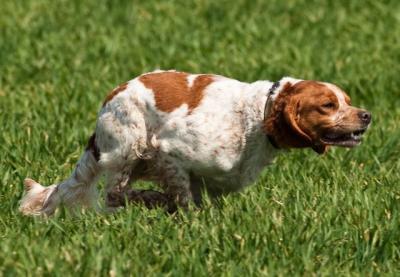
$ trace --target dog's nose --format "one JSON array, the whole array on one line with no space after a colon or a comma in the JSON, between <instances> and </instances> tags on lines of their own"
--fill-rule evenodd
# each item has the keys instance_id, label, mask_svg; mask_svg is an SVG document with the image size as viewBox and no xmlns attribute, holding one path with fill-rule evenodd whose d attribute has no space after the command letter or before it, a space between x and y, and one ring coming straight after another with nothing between
<instances>
[{"instance_id":1,"label":"dog's nose","mask_svg":"<svg viewBox=\"0 0 400 277\"><path fill-rule=\"evenodd\" d=\"M362 111L358 113L358 115L361 121L366 124L369 124L371 121L372 116L370 112L366 111Z\"/></svg>"}]
</instances>

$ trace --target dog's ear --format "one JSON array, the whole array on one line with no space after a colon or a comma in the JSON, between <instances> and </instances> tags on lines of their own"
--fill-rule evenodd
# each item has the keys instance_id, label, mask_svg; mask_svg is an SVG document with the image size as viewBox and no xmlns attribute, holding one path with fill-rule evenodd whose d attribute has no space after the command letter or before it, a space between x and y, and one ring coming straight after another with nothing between
<instances>
[{"instance_id":1,"label":"dog's ear","mask_svg":"<svg viewBox=\"0 0 400 277\"><path fill-rule=\"evenodd\" d=\"M296 97L288 97L288 99L285 106L283 115L284 115L285 122L286 122L291 131L292 135L294 134L296 138L296 143L295 143L297 147L307 147L312 146L312 141L311 137L304 132L298 124L299 114L298 112L300 104L297 100Z\"/></svg>"}]
</instances>

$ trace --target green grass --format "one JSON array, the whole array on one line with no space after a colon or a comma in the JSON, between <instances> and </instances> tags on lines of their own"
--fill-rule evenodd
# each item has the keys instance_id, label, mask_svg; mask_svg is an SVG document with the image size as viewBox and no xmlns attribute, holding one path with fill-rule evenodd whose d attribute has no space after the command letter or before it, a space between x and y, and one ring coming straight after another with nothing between
<instances>
[{"instance_id":1,"label":"green grass","mask_svg":"<svg viewBox=\"0 0 400 277\"><path fill-rule=\"evenodd\" d=\"M52 1L36 0L16 1L0 1L0 149L0 275L63 275L76 273L87 275L160 275L164 273L175 276L200 275L228 276L265 275L347 275L400 274L400 91L400 1L310 1L216 0L193 1ZM343 87L350 95L355 105L368 108L373 114L373 123L361 146L354 150L332 149L327 155L318 156L309 150L293 151L279 157L274 165L267 169L257 183L241 193L229 195L217 206L207 202L202 210L195 209L170 217L160 210L148 210L134 206L112 215L101 215L89 212L79 217L71 217L62 212L47 221L23 216L18 213L18 203L23 191L22 181L27 175L45 184L58 182L69 175L95 125L96 115L107 92L117 85L142 73L156 68L215 73L246 81L261 79L276 80L284 76L331 81Z\"/></svg>"}]
</instances>

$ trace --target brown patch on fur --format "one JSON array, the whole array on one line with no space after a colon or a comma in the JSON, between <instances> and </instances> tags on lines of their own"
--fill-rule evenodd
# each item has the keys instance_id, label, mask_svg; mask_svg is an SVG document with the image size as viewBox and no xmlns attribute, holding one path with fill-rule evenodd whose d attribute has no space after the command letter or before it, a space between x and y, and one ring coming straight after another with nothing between
<instances>
[{"instance_id":1,"label":"brown patch on fur","mask_svg":"<svg viewBox=\"0 0 400 277\"><path fill-rule=\"evenodd\" d=\"M212 75L199 75L201 76L197 76L192 85L190 89L190 94L193 96L192 101L189 102L189 109L191 110L199 105L203 97L203 92L206 87L214 81Z\"/></svg>"},{"instance_id":2,"label":"brown patch on fur","mask_svg":"<svg viewBox=\"0 0 400 277\"><path fill-rule=\"evenodd\" d=\"M98 146L96 144L96 133L93 133L91 137L89 138L88 143L85 149L85 151L90 151L95 158L98 162L100 158L100 152Z\"/></svg>"},{"instance_id":3,"label":"brown patch on fur","mask_svg":"<svg viewBox=\"0 0 400 277\"><path fill-rule=\"evenodd\" d=\"M196 77L191 87L189 87L187 78L189 74L181 72L160 72L158 73L153 73L142 75L139 79L147 88L153 90L156 103L156 107L160 110L166 112L171 112L185 103L188 105L189 111L191 111L199 105L203 97L204 89L213 82L213 75L200 75Z\"/></svg>"},{"instance_id":4,"label":"brown patch on fur","mask_svg":"<svg viewBox=\"0 0 400 277\"><path fill-rule=\"evenodd\" d=\"M109 93L106 97L106 98L103 103L103 107L110 101L119 93L123 91L127 88L128 84L129 83L123 83Z\"/></svg>"}]
</instances>

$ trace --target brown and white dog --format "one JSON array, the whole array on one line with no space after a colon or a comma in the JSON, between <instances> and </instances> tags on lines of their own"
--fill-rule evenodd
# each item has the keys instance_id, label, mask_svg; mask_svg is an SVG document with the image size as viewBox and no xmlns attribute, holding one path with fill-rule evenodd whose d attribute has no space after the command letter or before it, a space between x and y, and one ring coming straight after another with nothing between
<instances>
[{"instance_id":1,"label":"brown and white dog","mask_svg":"<svg viewBox=\"0 0 400 277\"><path fill-rule=\"evenodd\" d=\"M26 194L21 202L20 211L25 214L52 214L61 203L69 207L97 206L97 196L96 181L104 172L107 176L105 192L109 193L134 181L142 179L157 181L168 196L181 205L186 205L191 200L199 201L202 189L206 189L212 196L240 190L255 181L264 167L271 163L281 149L310 147L321 154L331 145L349 147L358 145L371 120L371 114L367 111L351 106L349 97L339 87L328 83L302 80L286 77L275 83L264 81L247 83L217 75L205 74L191 74L174 71L155 71L140 76L114 89L107 97L99 113L96 129L70 178L56 185L44 187L29 178L25 180Z\"/></svg>"}]
</instances>

